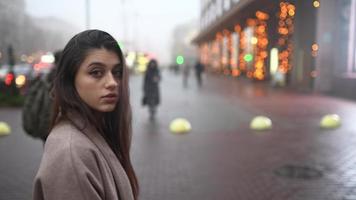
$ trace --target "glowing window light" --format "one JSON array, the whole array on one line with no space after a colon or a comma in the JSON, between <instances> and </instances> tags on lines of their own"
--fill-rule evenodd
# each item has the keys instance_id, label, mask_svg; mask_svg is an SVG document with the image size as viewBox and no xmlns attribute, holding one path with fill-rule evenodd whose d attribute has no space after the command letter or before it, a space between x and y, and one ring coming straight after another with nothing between
<instances>
[{"instance_id":1,"label":"glowing window light","mask_svg":"<svg viewBox=\"0 0 356 200\"><path fill-rule=\"evenodd\" d=\"M247 54L244 56L244 60L247 62L251 62L253 59L253 55L251 54Z\"/></svg>"},{"instance_id":2,"label":"glowing window light","mask_svg":"<svg viewBox=\"0 0 356 200\"><path fill-rule=\"evenodd\" d=\"M313 1L313 5L315 8L319 8L320 6L320 2L316 0L317 1Z\"/></svg>"},{"instance_id":3,"label":"glowing window light","mask_svg":"<svg viewBox=\"0 0 356 200\"><path fill-rule=\"evenodd\" d=\"M277 71L279 65L278 50L277 48L272 48L270 52L271 57L270 62L270 72L271 74L275 74Z\"/></svg>"},{"instance_id":4,"label":"glowing window light","mask_svg":"<svg viewBox=\"0 0 356 200\"><path fill-rule=\"evenodd\" d=\"M256 45L258 41L259 40L255 37L252 37L251 40L251 44Z\"/></svg>"}]
</instances>

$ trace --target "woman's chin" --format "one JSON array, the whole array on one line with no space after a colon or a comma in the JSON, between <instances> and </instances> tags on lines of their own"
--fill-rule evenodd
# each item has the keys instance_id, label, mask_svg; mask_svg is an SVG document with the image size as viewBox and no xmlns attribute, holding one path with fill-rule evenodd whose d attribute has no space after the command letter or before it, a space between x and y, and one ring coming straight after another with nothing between
<instances>
[{"instance_id":1,"label":"woman's chin","mask_svg":"<svg viewBox=\"0 0 356 200\"><path fill-rule=\"evenodd\" d=\"M107 112L111 112L115 110L116 105L112 105L108 104L110 105L103 105L95 109L96 111L101 112L105 112L103 113Z\"/></svg>"}]
</instances>

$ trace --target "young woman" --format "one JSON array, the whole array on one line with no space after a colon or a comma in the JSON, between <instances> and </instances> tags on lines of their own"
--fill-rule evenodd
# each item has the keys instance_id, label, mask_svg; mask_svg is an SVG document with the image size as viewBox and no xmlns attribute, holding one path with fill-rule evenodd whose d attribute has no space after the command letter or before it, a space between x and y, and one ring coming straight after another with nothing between
<instances>
[{"instance_id":1,"label":"young woman","mask_svg":"<svg viewBox=\"0 0 356 200\"><path fill-rule=\"evenodd\" d=\"M148 105L150 117L151 120L154 120L156 112L157 107L160 102L160 98L159 83L161 79L160 72L159 70L157 61L155 59L151 59L148 63L144 78L144 84L143 88L144 98L143 103L144 105Z\"/></svg>"},{"instance_id":2,"label":"young woman","mask_svg":"<svg viewBox=\"0 0 356 200\"><path fill-rule=\"evenodd\" d=\"M125 200L137 199L138 193L138 182L130 158L131 128L131 108L129 98L128 71L125 65L123 54L114 38L107 33L99 30L87 30L74 36L65 47L54 77L53 94L54 98L52 128L46 142L40 167L35 178L33 196L34 200L56 200L60 199L71 200Z\"/></svg>"}]
</instances>

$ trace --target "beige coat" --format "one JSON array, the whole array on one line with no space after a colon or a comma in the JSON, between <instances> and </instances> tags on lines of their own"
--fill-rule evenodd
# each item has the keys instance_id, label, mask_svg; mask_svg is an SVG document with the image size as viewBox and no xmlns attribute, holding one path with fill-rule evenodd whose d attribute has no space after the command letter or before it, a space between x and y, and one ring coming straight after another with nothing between
<instances>
[{"instance_id":1,"label":"beige coat","mask_svg":"<svg viewBox=\"0 0 356 200\"><path fill-rule=\"evenodd\" d=\"M109 146L101 135L92 127L88 127L81 132L73 124L68 121L62 121L52 130L46 142L40 167L34 181L33 199L38 200L129 200L133 199L132 189L130 185L129 180L121 164ZM76 118L75 122L80 124L80 120Z\"/></svg>"}]
</instances>

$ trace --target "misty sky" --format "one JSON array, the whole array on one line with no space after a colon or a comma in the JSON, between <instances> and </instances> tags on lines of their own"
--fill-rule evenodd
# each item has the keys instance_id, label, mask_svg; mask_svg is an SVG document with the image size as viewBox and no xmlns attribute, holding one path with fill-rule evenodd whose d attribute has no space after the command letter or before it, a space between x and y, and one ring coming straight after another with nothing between
<instances>
[{"instance_id":1,"label":"misty sky","mask_svg":"<svg viewBox=\"0 0 356 200\"><path fill-rule=\"evenodd\" d=\"M125 41L130 44L126 47L132 46L137 48L142 51L149 51L155 54L161 62L166 63L170 61L170 54L169 54L172 37L173 28L177 25L189 22L193 20L198 20L199 14L199 0L90 0L91 18L91 23L90 28L95 28L107 31L120 41ZM26 10L30 15L42 17L53 16L64 20L75 25L83 31L85 28L85 0L26 0Z\"/></svg>"}]
</instances>

